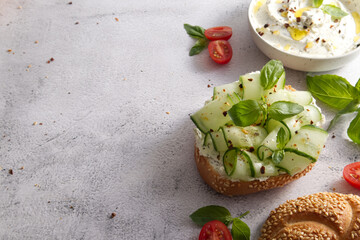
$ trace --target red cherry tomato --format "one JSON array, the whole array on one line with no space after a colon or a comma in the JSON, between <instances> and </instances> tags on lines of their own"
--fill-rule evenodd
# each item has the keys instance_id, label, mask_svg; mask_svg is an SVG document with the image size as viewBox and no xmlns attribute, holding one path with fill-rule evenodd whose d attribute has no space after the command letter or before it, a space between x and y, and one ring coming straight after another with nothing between
<instances>
[{"instance_id":1,"label":"red cherry tomato","mask_svg":"<svg viewBox=\"0 0 360 240\"><path fill-rule=\"evenodd\" d=\"M224 64L228 63L231 59L233 54L232 52L232 48L229 42L225 40L217 40L215 41L211 41L208 46L208 50L211 58L217 63L220 64Z\"/></svg>"},{"instance_id":2,"label":"red cherry tomato","mask_svg":"<svg viewBox=\"0 0 360 240\"><path fill-rule=\"evenodd\" d=\"M360 189L360 162L356 162L345 166L345 167L343 171L343 176L347 182L356 188Z\"/></svg>"},{"instance_id":3,"label":"red cherry tomato","mask_svg":"<svg viewBox=\"0 0 360 240\"><path fill-rule=\"evenodd\" d=\"M232 34L232 28L227 26L219 26L221 27L216 27L210 28L205 30L205 34L206 38L212 41L215 40L227 40L231 38Z\"/></svg>"},{"instance_id":4,"label":"red cherry tomato","mask_svg":"<svg viewBox=\"0 0 360 240\"><path fill-rule=\"evenodd\" d=\"M213 220L205 224L202 229L199 236L199 240L232 240L232 238L231 234L229 230L225 224L217 220Z\"/></svg>"}]
</instances>

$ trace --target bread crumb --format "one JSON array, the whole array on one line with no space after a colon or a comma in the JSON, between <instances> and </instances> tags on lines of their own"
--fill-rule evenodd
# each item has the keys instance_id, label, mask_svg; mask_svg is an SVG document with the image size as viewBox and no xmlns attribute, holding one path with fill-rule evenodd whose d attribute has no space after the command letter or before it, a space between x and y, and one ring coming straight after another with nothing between
<instances>
[{"instance_id":1,"label":"bread crumb","mask_svg":"<svg viewBox=\"0 0 360 240\"><path fill-rule=\"evenodd\" d=\"M334 188L332 188L333 191L337 191L336 190L335 186Z\"/></svg>"},{"instance_id":2,"label":"bread crumb","mask_svg":"<svg viewBox=\"0 0 360 240\"><path fill-rule=\"evenodd\" d=\"M119 19L115 17L115 19L118 23Z\"/></svg>"},{"instance_id":3,"label":"bread crumb","mask_svg":"<svg viewBox=\"0 0 360 240\"><path fill-rule=\"evenodd\" d=\"M12 169L8 169L10 170L8 171L10 175L13 175L13 170Z\"/></svg>"},{"instance_id":4,"label":"bread crumb","mask_svg":"<svg viewBox=\"0 0 360 240\"><path fill-rule=\"evenodd\" d=\"M37 40L33 43L38 44L39 42Z\"/></svg>"},{"instance_id":5,"label":"bread crumb","mask_svg":"<svg viewBox=\"0 0 360 240\"><path fill-rule=\"evenodd\" d=\"M116 215L116 213L112 212L114 213L111 213L110 217L111 219L115 217Z\"/></svg>"},{"instance_id":6,"label":"bread crumb","mask_svg":"<svg viewBox=\"0 0 360 240\"><path fill-rule=\"evenodd\" d=\"M22 170L24 169L24 166L23 166L18 169Z\"/></svg>"},{"instance_id":7,"label":"bread crumb","mask_svg":"<svg viewBox=\"0 0 360 240\"><path fill-rule=\"evenodd\" d=\"M10 52L8 53L12 52L12 49L8 49L7 52Z\"/></svg>"},{"instance_id":8,"label":"bread crumb","mask_svg":"<svg viewBox=\"0 0 360 240\"><path fill-rule=\"evenodd\" d=\"M22 9L22 6L18 6L18 9Z\"/></svg>"},{"instance_id":9,"label":"bread crumb","mask_svg":"<svg viewBox=\"0 0 360 240\"><path fill-rule=\"evenodd\" d=\"M39 123L39 125L43 125L43 123Z\"/></svg>"},{"instance_id":10,"label":"bread crumb","mask_svg":"<svg viewBox=\"0 0 360 240\"><path fill-rule=\"evenodd\" d=\"M171 112L167 112L165 113L169 115L170 113Z\"/></svg>"},{"instance_id":11,"label":"bread crumb","mask_svg":"<svg viewBox=\"0 0 360 240\"><path fill-rule=\"evenodd\" d=\"M68 5L72 5L72 2L68 2Z\"/></svg>"},{"instance_id":12,"label":"bread crumb","mask_svg":"<svg viewBox=\"0 0 360 240\"><path fill-rule=\"evenodd\" d=\"M35 125L33 126L37 125L37 124L36 120L35 123L34 121L32 125Z\"/></svg>"}]
</instances>

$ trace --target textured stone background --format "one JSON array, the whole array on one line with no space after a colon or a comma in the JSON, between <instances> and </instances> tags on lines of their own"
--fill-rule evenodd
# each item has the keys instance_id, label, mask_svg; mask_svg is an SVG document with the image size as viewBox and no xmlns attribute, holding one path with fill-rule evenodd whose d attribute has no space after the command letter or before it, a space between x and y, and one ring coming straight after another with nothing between
<instances>
[{"instance_id":1,"label":"textured stone background","mask_svg":"<svg viewBox=\"0 0 360 240\"><path fill-rule=\"evenodd\" d=\"M193 158L193 125L188 115L201 107L213 90L206 85L219 85L237 80L240 74L260 69L268 60L255 46L249 35L247 16L248 0L237 1L145 0L73 0L70 6L67 0L31 0L0 0L0 206L0 239L196 239L200 230L187 216L203 205L216 204L225 206L235 215L250 210L250 214L245 219L252 231L252 239L256 239L260 228L271 209L288 199L321 191L336 191L346 193L360 193L345 183L341 176L343 166L359 159L359 147L347 140L344 135L346 125L337 127L334 139L330 138L315 168L306 176L283 188L247 196L230 198L219 195L205 185L198 175ZM234 36L230 39L235 54L230 64L222 67L213 63L206 52L191 58L187 54L194 42L183 30L183 22L207 27L225 25L233 27ZM360 77L359 58L351 64L332 73L344 76L353 83ZM287 69L287 82L299 89L305 90L305 74ZM335 112L320 104L330 119ZM108 218L112 212L117 213L113 219ZM54 62L46 63L50 58L54 58Z\"/></svg>"}]
</instances>

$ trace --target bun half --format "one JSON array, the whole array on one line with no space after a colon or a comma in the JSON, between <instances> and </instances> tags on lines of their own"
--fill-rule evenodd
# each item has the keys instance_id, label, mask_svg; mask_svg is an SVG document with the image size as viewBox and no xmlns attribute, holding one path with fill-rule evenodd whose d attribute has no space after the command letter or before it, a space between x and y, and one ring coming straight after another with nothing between
<instances>
[{"instance_id":1,"label":"bun half","mask_svg":"<svg viewBox=\"0 0 360 240\"><path fill-rule=\"evenodd\" d=\"M306 239L318 239L341 240L360 239L360 196L324 192L300 197L295 200L290 200L280 206L272 212L262 228L262 233L259 240L265 240Z\"/></svg>"},{"instance_id":2,"label":"bun half","mask_svg":"<svg viewBox=\"0 0 360 240\"><path fill-rule=\"evenodd\" d=\"M216 191L227 196L244 195L257 192L274 188L281 187L303 176L313 168L314 164L310 164L307 168L300 172L292 176L288 174L283 174L276 176L269 177L267 180L263 181L256 180L247 182L248 181L233 181L219 174L219 173L211 164L208 158L203 156L199 154L199 150L195 145L195 159L198 171L200 175L207 184Z\"/></svg>"}]
</instances>

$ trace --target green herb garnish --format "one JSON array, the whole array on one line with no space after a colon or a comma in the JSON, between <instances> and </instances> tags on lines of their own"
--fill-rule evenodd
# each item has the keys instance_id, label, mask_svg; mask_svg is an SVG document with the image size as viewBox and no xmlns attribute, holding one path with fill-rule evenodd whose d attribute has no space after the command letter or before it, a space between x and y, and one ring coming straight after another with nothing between
<instances>
[{"instance_id":1,"label":"green herb garnish","mask_svg":"<svg viewBox=\"0 0 360 240\"><path fill-rule=\"evenodd\" d=\"M313 6L316 8L320 7L322 5L323 1L324 0L313 0Z\"/></svg>"},{"instance_id":2,"label":"green herb garnish","mask_svg":"<svg viewBox=\"0 0 360 240\"><path fill-rule=\"evenodd\" d=\"M304 107L296 103L283 101L278 101L274 103L268 108L268 111L269 117L274 119L280 121L287 118L294 116L304 111Z\"/></svg>"},{"instance_id":3,"label":"green herb garnish","mask_svg":"<svg viewBox=\"0 0 360 240\"><path fill-rule=\"evenodd\" d=\"M228 113L235 125L243 127L248 126L256 122L259 118L263 110L259 103L255 100L244 100L232 106L232 107L228 112Z\"/></svg>"},{"instance_id":4,"label":"green herb garnish","mask_svg":"<svg viewBox=\"0 0 360 240\"><path fill-rule=\"evenodd\" d=\"M188 24L184 24L184 27L188 35L193 38L198 39L195 44L191 49L189 53L190 56L196 55L200 53L202 50L206 48L209 42L209 41L205 36L204 31L205 33L205 29L199 26L193 26Z\"/></svg>"},{"instance_id":5,"label":"green herb garnish","mask_svg":"<svg viewBox=\"0 0 360 240\"><path fill-rule=\"evenodd\" d=\"M336 122L341 115L351 113L357 111L358 113L356 117L351 122L347 132L350 139L356 143L360 145L360 118L359 114L360 110L360 85L359 80L354 87L345 79L336 75L319 75L317 76L307 76L307 85L310 92L318 99L332 107L340 110L335 116L330 123L328 130L333 127Z\"/></svg>"},{"instance_id":6,"label":"green herb garnish","mask_svg":"<svg viewBox=\"0 0 360 240\"><path fill-rule=\"evenodd\" d=\"M240 219L244 217L249 213L248 211L242 214L238 217L233 218L230 213L227 209L221 206L213 205L209 205L211 206L206 206L199 209L190 215L190 217L197 225L202 226L211 221L216 220L223 222L227 226L232 223L232 227L231 232L233 240L250 240L250 229L247 224Z\"/></svg>"},{"instance_id":7,"label":"green herb garnish","mask_svg":"<svg viewBox=\"0 0 360 240\"><path fill-rule=\"evenodd\" d=\"M307 85L312 95L328 105L337 109L342 109L348 105L358 94L358 90L354 87L345 79L339 76L335 75L325 75L311 76L307 75Z\"/></svg>"},{"instance_id":8,"label":"green herb garnish","mask_svg":"<svg viewBox=\"0 0 360 240\"><path fill-rule=\"evenodd\" d=\"M330 15L335 19L341 19L343 17L348 15L349 14L345 12L340 8L330 4L325 4L322 9L325 13Z\"/></svg>"},{"instance_id":9,"label":"green herb garnish","mask_svg":"<svg viewBox=\"0 0 360 240\"><path fill-rule=\"evenodd\" d=\"M265 90L269 89L275 86L278 81L284 72L285 72L282 62L277 60L271 60L262 68L260 77L261 85L264 89Z\"/></svg>"}]
</instances>

